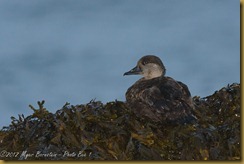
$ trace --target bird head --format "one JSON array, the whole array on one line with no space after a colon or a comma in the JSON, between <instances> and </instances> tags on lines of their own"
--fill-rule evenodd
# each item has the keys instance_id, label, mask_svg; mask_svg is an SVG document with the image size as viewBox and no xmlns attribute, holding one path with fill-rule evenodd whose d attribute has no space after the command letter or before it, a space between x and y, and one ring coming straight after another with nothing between
<instances>
[{"instance_id":1,"label":"bird head","mask_svg":"<svg viewBox=\"0 0 244 164\"><path fill-rule=\"evenodd\" d=\"M129 71L124 73L124 75L141 75L146 79L150 79L162 76L166 75L165 74L166 70L162 62L159 57L152 55L148 55L143 57L137 62L137 64L134 68Z\"/></svg>"}]
</instances>

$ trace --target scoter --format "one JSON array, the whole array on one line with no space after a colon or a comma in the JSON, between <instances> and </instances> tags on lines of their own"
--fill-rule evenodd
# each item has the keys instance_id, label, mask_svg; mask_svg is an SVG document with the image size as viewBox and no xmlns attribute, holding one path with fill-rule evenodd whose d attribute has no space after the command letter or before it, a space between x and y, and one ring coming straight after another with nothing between
<instances>
[{"instance_id":1,"label":"scoter","mask_svg":"<svg viewBox=\"0 0 244 164\"><path fill-rule=\"evenodd\" d=\"M148 55L141 58L137 63L136 67L123 74L126 75L140 75L144 76L140 79L127 90L126 95L126 102L131 110L135 113L137 117L142 118L142 119L147 118L154 122L160 122L180 124L189 123L197 119L194 115L194 106L189 89L183 82L177 81L170 77L165 76L166 70L164 65L159 57L152 55Z\"/></svg>"}]
</instances>

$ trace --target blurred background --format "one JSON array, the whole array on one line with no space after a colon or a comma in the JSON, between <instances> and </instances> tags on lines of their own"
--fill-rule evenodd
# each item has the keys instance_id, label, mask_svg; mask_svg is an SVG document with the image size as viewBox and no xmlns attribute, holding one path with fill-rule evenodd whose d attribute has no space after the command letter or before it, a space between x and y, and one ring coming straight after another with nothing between
<instances>
[{"instance_id":1,"label":"blurred background","mask_svg":"<svg viewBox=\"0 0 244 164\"><path fill-rule=\"evenodd\" d=\"M15 0L0 0L0 106L1 112L0 127L8 125L11 121L10 116L16 117L20 114L29 115L33 111L27 106L31 104L37 108L36 102L40 100L46 100L45 107L53 113L69 101L72 105L88 103L92 98L104 103L116 100L125 101L125 92L140 76L127 76L123 77L123 73L133 68L140 57L149 54L157 55L162 59L167 70L166 75L187 84L193 96L197 95L202 97L210 95L229 83L240 82L240 0L234 0L110 0L27 0L23 1Z\"/></svg>"}]
</instances>

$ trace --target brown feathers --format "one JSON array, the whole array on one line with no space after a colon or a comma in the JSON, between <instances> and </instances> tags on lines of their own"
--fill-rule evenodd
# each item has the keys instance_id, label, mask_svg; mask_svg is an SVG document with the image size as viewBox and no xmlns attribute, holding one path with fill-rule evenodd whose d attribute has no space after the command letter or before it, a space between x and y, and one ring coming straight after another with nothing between
<instances>
[{"instance_id":1,"label":"brown feathers","mask_svg":"<svg viewBox=\"0 0 244 164\"><path fill-rule=\"evenodd\" d=\"M141 118L145 117L149 118L154 122L162 122L179 123L181 124L190 122L196 118L192 113L194 108L191 97L190 93L187 86L181 82L177 81L170 77L166 77L163 73L159 76L151 78L145 78L149 76L145 74L145 69L148 72L155 71L155 68L159 68L161 72L165 72L165 69L160 59L157 57L151 55L142 58L139 60L137 66L134 68L140 68L141 72L140 74L144 76L128 89L126 93L126 100L128 105L137 117ZM152 68L152 64L157 64L157 67ZM129 71L129 74L133 74L133 71ZM143 67L139 66L143 63ZM138 75L138 69L137 72Z\"/></svg>"}]
</instances>

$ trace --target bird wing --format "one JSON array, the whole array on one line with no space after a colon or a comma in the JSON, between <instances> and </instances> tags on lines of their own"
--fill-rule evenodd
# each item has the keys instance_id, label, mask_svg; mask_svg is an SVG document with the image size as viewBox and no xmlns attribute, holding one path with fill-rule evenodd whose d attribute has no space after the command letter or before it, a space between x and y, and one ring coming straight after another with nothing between
<instances>
[{"instance_id":1,"label":"bird wing","mask_svg":"<svg viewBox=\"0 0 244 164\"><path fill-rule=\"evenodd\" d=\"M166 120L170 121L187 122L192 120L194 116L192 116L192 111L193 107L191 99L191 95L187 86L183 83L175 80L169 77L163 77L166 79L161 79L160 81L160 85L155 85L150 88L151 94L149 99L155 102L151 102L152 105L154 109L158 109L155 111L161 114Z\"/></svg>"},{"instance_id":2,"label":"bird wing","mask_svg":"<svg viewBox=\"0 0 244 164\"><path fill-rule=\"evenodd\" d=\"M191 109L192 110L190 93L187 86L181 82L179 82L169 77L164 77L160 78L157 78L149 80L141 80L136 83L132 88L129 88L127 95L129 99L133 101L128 101L131 107L138 117L145 116L155 121L155 122L162 121L177 123L183 123L188 122L194 119L191 113Z\"/></svg>"}]
</instances>

